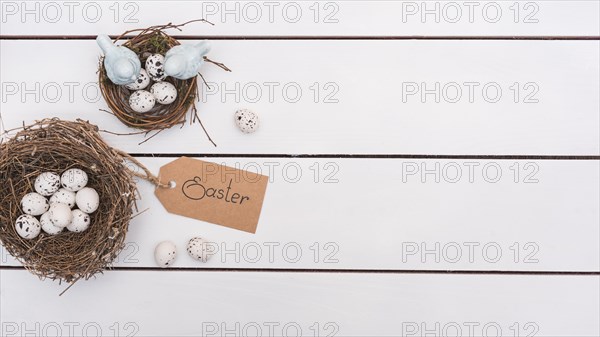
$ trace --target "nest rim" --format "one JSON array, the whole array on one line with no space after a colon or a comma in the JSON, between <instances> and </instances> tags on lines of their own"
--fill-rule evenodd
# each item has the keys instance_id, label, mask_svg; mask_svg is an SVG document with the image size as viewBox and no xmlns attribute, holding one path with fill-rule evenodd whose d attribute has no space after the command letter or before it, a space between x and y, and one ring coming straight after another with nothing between
<instances>
[{"instance_id":1,"label":"nest rim","mask_svg":"<svg viewBox=\"0 0 600 337\"><path fill-rule=\"evenodd\" d=\"M168 82L174 85L177 90L177 98L173 103L166 105L157 103L150 112L141 113L134 111L129 105L129 96L136 90L130 90L123 86L112 83L108 77L104 65L104 57L101 57L99 62L98 77L100 91L112 113L124 124L130 127L147 131L157 131L171 128L177 125L183 125L187 120L187 114L190 110L196 115L195 101L198 96L198 84L197 77L185 80L181 80L170 77L165 78L164 82ZM163 55L172 47L180 45L179 41L167 34L164 30L168 28L179 27L171 25L165 25L125 32L114 40L115 43L124 38L131 32L139 31L139 34L128 39L122 45L134 51L139 57L143 67L148 56L157 53ZM144 90L149 90L152 84L157 83L152 81Z\"/></svg>"},{"instance_id":2,"label":"nest rim","mask_svg":"<svg viewBox=\"0 0 600 337\"><path fill-rule=\"evenodd\" d=\"M128 155L107 145L100 137L98 127L82 120L73 121L63 121L55 118L38 121L21 129L11 138L0 143L0 178L4 183L0 187L0 241L9 254L22 263L25 268L42 279L48 278L73 283L80 279L88 279L110 267L124 246L129 223L137 209L136 200L138 195L134 171L127 166ZM20 207L21 198L27 193L36 191L33 186L36 177L43 172L55 172L59 174L70 168L80 168L87 172L89 179L88 186L94 188L100 196L100 208L92 214L90 227L84 232L80 233L65 231L57 235L50 235L42 231L35 239L24 239L19 236L15 227L15 221L23 213Z\"/></svg>"}]
</instances>

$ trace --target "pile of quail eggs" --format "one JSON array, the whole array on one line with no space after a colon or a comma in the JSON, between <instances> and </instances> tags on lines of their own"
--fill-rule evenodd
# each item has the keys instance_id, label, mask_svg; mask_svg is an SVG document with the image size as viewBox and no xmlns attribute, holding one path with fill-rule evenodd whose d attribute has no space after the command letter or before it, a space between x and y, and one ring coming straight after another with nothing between
<instances>
[{"instance_id":1,"label":"pile of quail eggs","mask_svg":"<svg viewBox=\"0 0 600 337\"><path fill-rule=\"evenodd\" d=\"M24 214L17 219L15 225L17 233L24 239L32 239L37 237L42 230L49 235L57 235L65 229L72 232L82 232L88 229L91 221L90 214L96 211L99 206L99 195L94 189L86 186L88 182L88 175L82 170L74 168L66 171L60 176L52 172L44 172L37 177L34 184L35 192L26 194L21 201L21 208Z\"/></svg>"},{"instance_id":2,"label":"pile of quail eggs","mask_svg":"<svg viewBox=\"0 0 600 337\"><path fill-rule=\"evenodd\" d=\"M163 55L159 54L153 54L147 58L145 65L145 69L141 69L140 74L135 82L125 85L126 88L133 91L129 98L129 104L132 109L139 113L146 113L152 110L156 103L166 105L173 103L177 97L177 90L175 86L168 82L164 81L167 76L164 71L164 63L165 59ZM151 88L145 91L149 87Z\"/></svg>"}]
</instances>

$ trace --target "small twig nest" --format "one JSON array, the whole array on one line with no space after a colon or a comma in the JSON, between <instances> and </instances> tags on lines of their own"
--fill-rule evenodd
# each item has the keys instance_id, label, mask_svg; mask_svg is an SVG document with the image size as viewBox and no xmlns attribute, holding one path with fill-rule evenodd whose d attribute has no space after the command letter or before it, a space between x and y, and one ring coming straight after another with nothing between
<instances>
[{"instance_id":1,"label":"small twig nest","mask_svg":"<svg viewBox=\"0 0 600 337\"><path fill-rule=\"evenodd\" d=\"M71 122L54 119L47 119L23 128L12 138L0 144L0 220L0 240L10 254L17 258L27 269L41 278L57 279L72 283L80 279L87 279L107 268L123 248L128 225L136 208L137 193L134 176L139 176L153 180L146 168L141 167L147 175L139 174L127 166L128 162L139 163L125 153L110 147L101 139L97 127L84 121ZM85 232L75 233L66 231L54 236L42 232L38 237L29 240L21 238L16 232L15 221L23 213L20 207L20 201L25 194L34 191L34 181L39 174L49 171L59 174L70 168L80 168L87 172L89 177L88 186L94 188L100 196L100 208L92 214L90 227Z\"/></svg>"},{"instance_id":2,"label":"small twig nest","mask_svg":"<svg viewBox=\"0 0 600 337\"><path fill-rule=\"evenodd\" d=\"M187 80L181 80L169 77L164 80L174 85L177 90L177 99L172 103L167 105L157 104L149 112L141 113L134 111L129 104L129 98L132 92L124 86L115 85L108 77L101 57L99 64L99 87L112 113L125 125L150 132L154 131L159 132L177 125L184 125L189 110L192 114L191 123L197 120L201 125L211 142L214 143L204 128L197 114L197 110L194 102L198 95L198 85L197 76ZM201 19L187 22L179 25L169 24L141 29L130 30L117 37L114 42L127 38L132 33L139 33L122 44L136 53L143 66L149 56L153 54L160 54L164 56L169 49L181 44L164 31L168 29L177 29L192 22L204 22L213 24L205 20ZM224 64L213 61L205 57L205 61L212 63L227 71L231 71Z\"/></svg>"}]
</instances>

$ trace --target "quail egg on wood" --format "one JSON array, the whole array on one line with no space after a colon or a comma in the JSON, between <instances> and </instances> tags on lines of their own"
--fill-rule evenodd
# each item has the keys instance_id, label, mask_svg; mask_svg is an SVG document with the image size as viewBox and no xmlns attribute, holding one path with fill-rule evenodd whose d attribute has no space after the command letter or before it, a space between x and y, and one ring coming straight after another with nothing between
<instances>
[{"instance_id":1,"label":"quail egg on wood","mask_svg":"<svg viewBox=\"0 0 600 337\"><path fill-rule=\"evenodd\" d=\"M207 262L211 255L209 253L207 247L206 241L199 237L195 237L188 242L187 251L190 256L195 259L202 262Z\"/></svg>"},{"instance_id":2,"label":"quail egg on wood","mask_svg":"<svg viewBox=\"0 0 600 337\"><path fill-rule=\"evenodd\" d=\"M174 243L170 241L163 241L158 244L155 249L155 260L159 267L165 268L169 266L173 263L176 258L177 254L177 249Z\"/></svg>"},{"instance_id":3,"label":"quail egg on wood","mask_svg":"<svg viewBox=\"0 0 600 337\"><path fill-rule=\"evenodd\" d=\"M235 121L238 127L242 132L247 133L254 133L258 129L259 125L259 120L257 114L249 110L245 109L242 109L235 112Z\"/></svg>"}]
</instances>

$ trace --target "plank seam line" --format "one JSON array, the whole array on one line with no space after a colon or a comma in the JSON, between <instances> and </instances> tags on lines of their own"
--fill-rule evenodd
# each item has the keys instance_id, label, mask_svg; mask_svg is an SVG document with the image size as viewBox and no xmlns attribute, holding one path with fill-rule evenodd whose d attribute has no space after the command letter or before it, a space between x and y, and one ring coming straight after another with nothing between
<instances>
[{"instance_id":1,"label":"plank seam line","mask_svg":"<svg viewBox=\"0 0 600 337\"><path fill-rule=\"evenodd\" d=\"M413 154L244 154L222 153L208 153L204 154L200 153L130 153L130 156L142 158L176 158L180 157L205 158L313 158L336 159L460 159L499 160L589 160L596 161L600 160L600 156L592 155L435 155Z\"/></svg>"},{"instance_id":2,"label":"plank seam line","mask_svg":"<svg viewBox=\"0 0 600 337\"><path fill-rule=\"evenodd\" d=\"M235 35L213 36L190 35L186 36L174 35L174 38L180 40L196 40L200 39L215 40L509 40L514 41L523 40L527 41L534 40L572 40L570 41L600 40L600 36L423 36L419 35L411 36L314 36L307 35L285 36L241 36ZM0 40L95 40L96 35L71 35L67 36L61 35L0 35ZM118 35L110 35L113 40ZM127 36L122 39L128 39L132 36Z\"/></svg>"},{"instance_id":3,"label":"plank seam line","mask_svg":"<svg viewBox=\"0 0 600 337\"><path fill-rule=\"evenodd\" d=\"M165 268L157 267L112 267L105 271L150 271L173 272L251 272L274 273L310 273L367 274L417 274L470 275L528 275L551 276L600 276L600 271L591 271L587 272L577 271L531 271L479 270L386 270L364 269L320 269L260 268L255 269L249 268L209 268L175 267ZM0 266L0 270L27 270L22 266Z\"/></svg>"}]
</instances>

